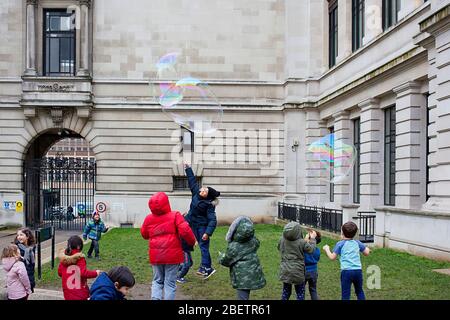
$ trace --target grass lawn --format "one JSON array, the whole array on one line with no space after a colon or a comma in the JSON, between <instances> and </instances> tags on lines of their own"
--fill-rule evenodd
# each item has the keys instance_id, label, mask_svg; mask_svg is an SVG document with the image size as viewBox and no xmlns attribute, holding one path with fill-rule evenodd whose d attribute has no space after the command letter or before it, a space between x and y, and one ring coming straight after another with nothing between
<instances>
[{"instance_id":1,"label":"grass lawn","mask_svg":"<svg viewBox=\"0 0 450 320\"><path fill-rule=\"evenodd\" d=\"M373 249L371 255L362 259L365 284L364 288L367 299L390 299L399 300L422 299L450 299L450 276L436 273L432 269L450 268L450 262L439 262L387 249ZM148 262L148 242L142 239L138 229L113 229L102 237L100 243L101 261L88 260L88 268L105 270L118 265L126 265L132 270L138 283L150 285L152 271ZM222 300L235 299L236 292L231 286L229 276L229 269L217 264L218 251L224 252L226 248L225 235L229 227L218 227L212 238L210 251L213 259L213 266L218 270L210 279L204 280L195 274L200 260L200 253L197 246L193 254L194 265L187 277L190 282L177 286L183 294L194 299L218 299ZM276 247L283 227L275 225L256 225L256 235L261 242L261 246L258 252L263 268L267 282L266 287L251 293L251 299L280 299L282 285L278 278L278 270L280 257ZM340 299L340 270L338 261L330 261L322 250L319 268L318 293L322 299ZM37 287L61 287L61 282L57 275L57 269L51 271L49 263L43 267L43 279L37 283ZM366 280L369 275L366 270L369 265L377 265L381 271L381 289L367 289ZM326 243L333 247L336 241L325 237L320 244L321 249ZM305 295L309 300L309 292ZM356 298L352 293L352 299ZM86 252L87 248L82 251Z\"/></svg>"}]
</instances>

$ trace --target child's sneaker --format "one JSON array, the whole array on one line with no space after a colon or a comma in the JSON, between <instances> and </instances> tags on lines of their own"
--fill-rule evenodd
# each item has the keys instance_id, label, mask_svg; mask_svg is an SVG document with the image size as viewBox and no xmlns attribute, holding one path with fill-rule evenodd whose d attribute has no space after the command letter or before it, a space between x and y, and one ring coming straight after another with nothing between
<instances>
[{"instance_id":1,"label":"child's sneaker","mask_svg":"<svg viewBox=\"0 0 450 320\"><path fill-rule=\"evenodd\" d=\"M176 281L181 284L183 284L187 282L188 281L184 278L177 278L177 280Z\"/></svg>"},{"instance_id":2,"label":"child's sneaker","mask_svg":"<svg viewBox=\"0 0 450 320\"><path fill-rule=\"evenodd\" d=\"M207 275L205 268L206 267L201 266L196 273L198 275L204 276Z\"/></svg>"},{"instance_id":3,"label":"child's sneaker","mask_svg":"<svg viewBox=\"0 0 450 320\"><path fill-rule=\"evenodd\" d=\"M213 268L205 268L206 274L204 275L204 279L207 279L215 273L217 271Z\"/></svg>"}]
</instances>

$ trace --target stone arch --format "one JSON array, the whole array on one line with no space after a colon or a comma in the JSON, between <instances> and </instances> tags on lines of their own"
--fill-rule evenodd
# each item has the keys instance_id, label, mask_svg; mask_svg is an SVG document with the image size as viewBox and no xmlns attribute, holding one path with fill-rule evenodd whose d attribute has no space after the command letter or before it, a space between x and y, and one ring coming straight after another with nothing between
<instances>
[{"instance_id":1,"label":"stone arch","mask_svg":"<svg viewBox=\"0 0 450 320\"><path fill-rule=\"evenodd\" d=\"M28 142L22 148L22 167L24 200L26 211L25 222L27 226L34 226L38 223L42 222L43 213L42 204L46 203L43 197L43 188L42 181L44 181L40 173L40 159L44 158L50 148L59 141L66 138L83 138L91 147L91 142L93 138L92 128L92 124L87 117L79 117L76 110L64 110L62 108L55 114L53 109L42 109L36 110L36 116L29 118L24 121L24 130L23 139ZM93 155L95 158L95 151Z\"/></svg>"},{"instance_id":2,"label":"stone arch","mask_svg":"<svg viewBox=\"0 0 450 320\"><path fill-rule=\"evenodd\" d=\"M95 136L92 133L92 122L86 117L79 117L76 110L66 110L62 109L62 121L55 123L55 118L50 110L43 110L36 110L36 117L27 118L24 122L24 127L25 131L23 136L27 143L26 146L22 146L21 151L23 160L26 160L27 153L39 137L50 132L67 131L80 136L86 140L92 148L91 142ZM58 139L52 142L52 144L58 141ZM65 136L61 135L61 140Z\"/></svg>"}]
</instances>

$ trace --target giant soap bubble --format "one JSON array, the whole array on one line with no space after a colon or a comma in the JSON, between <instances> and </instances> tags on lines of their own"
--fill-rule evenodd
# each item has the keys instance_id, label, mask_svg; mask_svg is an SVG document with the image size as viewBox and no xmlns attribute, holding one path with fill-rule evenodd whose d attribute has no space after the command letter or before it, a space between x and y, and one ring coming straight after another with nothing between
<instances>
[{"instance_id":1,"label":"giant soap bubble","mask_svg":"<svg viewBox=\"0 0 450 320\"><path fill-rule=\"evenodd\" d=\"M180 54L174 52L167 54L160 58L156 65L159 83L159 94L158 101L162 108L163 113L173 121L191 131L198 133L211 133L217 130L222 120L223 114L223 110L217 98L207 83L192 77L188 77L180 78L176 67Z\"/></svg>"},{"instance_id":2,"label":"giant soap bubble","mask_svg":"<svg viewBox=\"0 0 450 320\"><path fill-rule=\"evenodd\" d=\"M352 145L344 143L342 140L335 140L335 134L329 134L315 141L308 146L307 153L307 160L309 165L309 169L316 170L319 179L332 183L338 183L347 179L351 172L357 157L357 149Z\"/></svg>"}]
</instances>

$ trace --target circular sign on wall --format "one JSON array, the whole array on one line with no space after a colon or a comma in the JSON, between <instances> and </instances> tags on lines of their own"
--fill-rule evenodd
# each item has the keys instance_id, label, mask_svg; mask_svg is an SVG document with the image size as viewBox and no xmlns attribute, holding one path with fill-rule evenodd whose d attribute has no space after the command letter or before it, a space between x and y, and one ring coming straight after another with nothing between
<instances>
[{"instance_id":1,"label":"circular sign on wall","mask_svg":"<svg viewBox=\"0 0 450 320\"><path fill-rule=\"evenodd\" d=\"M106 204L103 202L98 202L96 205L96 210L98 213L102 213L106 211Z\"/></svg>"}]
</instances>

